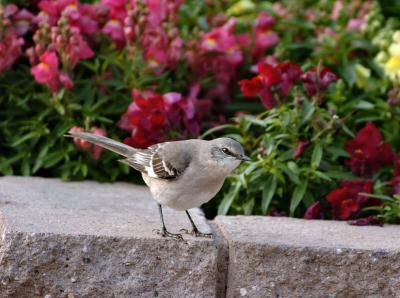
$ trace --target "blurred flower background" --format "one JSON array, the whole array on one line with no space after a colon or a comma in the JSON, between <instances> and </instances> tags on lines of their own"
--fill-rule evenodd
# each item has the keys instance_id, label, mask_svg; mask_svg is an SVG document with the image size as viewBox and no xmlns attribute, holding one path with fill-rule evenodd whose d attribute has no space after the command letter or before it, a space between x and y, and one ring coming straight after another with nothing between
<instances>
[{"instance_id":1,"label":"blurred flower background","mask_svg":"<svg viewBox=\"0 0 400 298\"><path fill-rule=\"evenodd\" d=\"M88 1L67 0L33 1L6 1L0 4L0 173L4 175L36 175L70 180L93 179L104 181L124 180L141 183L140 175L117 161L114 155L79 139L69 140L62 136L70 130L87 131L121 140L134 147L144 148L159 142L200 137L206 139L229 135L241 142L254 161L243 165L229 177L219 196L203 207L209 217L219 214L252 214L345 220L357 225L392 223L400 223L400 18L400 8L394 1L352 0L284 0L280 1L222 0L110 0Z\"/></svg>"}]
</instances>

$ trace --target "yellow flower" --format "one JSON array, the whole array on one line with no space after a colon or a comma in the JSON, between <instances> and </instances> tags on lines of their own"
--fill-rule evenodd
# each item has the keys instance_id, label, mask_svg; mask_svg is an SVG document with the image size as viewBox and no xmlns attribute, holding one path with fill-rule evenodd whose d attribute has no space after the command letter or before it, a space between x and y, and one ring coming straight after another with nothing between
<instances>
[{"instance_id":1,"label":"yellow flower","mask_svg":"<svg viewBox=\"0 0 400 298\"><path fill-rule=\"evenodd\" d=\"M370 85L369 79L371 75L371 70L367 68L360 64L356 64L354 68L355 68L356 80L356 85L360 88L368 88Z\"/></svg>"},{"instance_id":2,"label":"yellow flower","mask_svg":"<svg viewBox=\"0 0 400 298\"><path fill-rule=\"evenodd\" d=\"M248 0L241 0L233 5L227 10L227 14L230 15L239 15L252 12L255 10L255 5L252 1Z\"/></svg>"}]
</instances>

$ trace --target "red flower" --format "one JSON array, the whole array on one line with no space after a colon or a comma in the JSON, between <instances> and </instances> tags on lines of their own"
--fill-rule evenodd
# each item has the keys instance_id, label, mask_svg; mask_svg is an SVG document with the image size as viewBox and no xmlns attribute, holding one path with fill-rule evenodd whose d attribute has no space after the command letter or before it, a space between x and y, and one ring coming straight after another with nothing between
<instances>
[{"instance_id":1,"label":"red flower","mask_svg":"<svg viewBox=\"0 0 400 298\"><path fill-rule=\"evenodd\" d=\"M303 153L305 148L307 147L310 142L307 140L298 140L294 153L294 157L297 159L299 159Z\"/></svg>"},{"instance_id":2,"label":"red flower","mask_svg":"<svg viewBox=\"0 0 400 298\"><path fill-rule=\"evenodd\" d=\"M196 97L199 91L199 86L194 85L191 89L189 96L185 97L178 93L173 92L162 95L149 91L145 91L141 93L137 90L132 90L133 103L128 107L128 111L123 115L119 123L119 127L132 133L131 137L127 138L124 142L134 147L141 148L146 148L156 143L172 139L193 137L198 135L200 131L200 121L204 113L208 106L203 104L207 102L206 100L198 101Z\"/></svg>"},{"instance_id":3,"label":"red flower","mask_svg":"<svg viewBox=\"0 0 400 298\"><path fill-rule=\"evenodd\" d=\"M304 219L321 219L322 217L321 207L321 203L319 200L308 207L304 215Z\"/></svg>"},{"instance_id":4,"label":"red flower","mask_svg":"<svg viewBox=\"0 0 400 298\"><path fill-rule=\"evenodd\" d=\"M395 158L395 167L393 171L393 178L389 181L389 185L392 187L392 194L400 194L400 153L398 153Z\"/></svg>"},{"instance_id":5,"label":"red flower","mask_svg":"<svg viewBox=\"0 0 400 298\"><path fill-rule=\"evenodd\" d=\"M253 79L239 81L239 84L242 92L244 96L249 96L247 97L255 96L261 92L263 88L263 79L259 74L258 76L251 78Z\"/></svg>"},{"instance_id":6,"label":"red flower","mask_svg":"<svg viewBox=\"0 0 400 298\"><path fill-rule=\"evenodd\" d=\"M357 134L355 138L345 142L345 149L351 156L351 160L347 161L347 163L351 168L353 173L357 174L370 176L379 170L382 166L391 164L393 160L393 153L389 144L383 142L382 135L372 122L368 122Z\"/></svg>"},{"instance_id":7,"label":"red flower","mask_svg":"<svg viewBox=\"0 0 400 298\"><path fill-rule=\"evenodd\" d=\"M352 181L342 181L341 188L336 189L330 192L326 197L327 201L331 203L332 217L333 219L337 219L344 220L348 219L359 211L366 206L376 205L376 202L365 196L359 194L360 192L367 193L373 193L373 185L371 181L354 180Z\"/></svg>"},{"instance_id":8,"label":"red flower","mask_svg":"<svg viewBox=\"0 0 400 298\"><path fill-rule=\"evenodd\" d=\"M331 84L337 80L338 78L336 74L326 67L313 67L311 68L301 76L301 80L303 81L304 87L306 91L309 96L313 96L315 95L320 96L329 86Z\"/></svg>"},{"instance_id":9,"label":"red flower","mask_svg":"<svg viewBox=\"0 0 400 298\"><path fill-rule=\"evenodd\" d=\"M271 109L276 105L277 101L284 99L289 93L296 80L299 78L302 73L301 69L299 66L288 61L275 65L264 62L258 63L258 69L259 75L249 80L243 80L239 81L242 93L246 96L253 96L257 95L260 96L262 102L267 109Z\"/></svg>"}]
</instances>

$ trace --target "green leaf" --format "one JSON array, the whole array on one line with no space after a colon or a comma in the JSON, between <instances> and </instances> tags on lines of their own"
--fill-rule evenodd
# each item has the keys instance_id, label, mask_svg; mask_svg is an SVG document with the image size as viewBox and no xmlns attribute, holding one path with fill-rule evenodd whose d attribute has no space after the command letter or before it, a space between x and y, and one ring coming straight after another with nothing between
<instances>
[{"instance_id":1,"label":"green leaf","mask_svg":"<svg viewBox=\"0 0 400 298\"><path fill-rule=\"evenodd\" d=\"M295 211L303 198L308 186L308 181L304 181L306 182L302 183L295 188L291 199L290 208L290 216L293 216Z\"/></svg>"},{"instance_id":2,"label":"green leaf","mask_svg":"<svg viewBox=\"0 0 400 298\"><path fill-rule=\"evenodd\" d=\"M302 124L303 124L309 121L313 115L315 108L313 104L307 100L306 99L303 103L302 108L301 115L302 113L301 120Z\"/></svg>"},{"instance_id":3,"label":"green leaf","mask_svg":"<svg viewBox=\"0 0 400 298\"><path fill-rule=\"evenodd\" d=\"M332 181L332 180L329 176L324 173L319 171L316 171L314 172L316 176L320 178L328 181Z\"/></svg>"},{"instance_id":4,"label":"green leaf","mask_svg":"<svg viewBox=\"0 0 400 298\"><path fill-rule=\"evenodd\" d=\"M236 182L236 184L231 186L230 190L227 195L225 195L218 208L218 215L226 215L233 201L237 195L240 189L240 183Z\"/></svg>"},{"instance_id":5,"label":"green leaf","mask_svg":"<svg viewBox=\"0 0 400 298\"><path fill-rule=\"evenodd\" d=\"M28 140L36 137L40 135L40 132L36 131L33 131L29 133L20 138L13 143L12 142L11 147L15 147Z\"/></svg>"},{"instance_id":6,"label":"green leaf","mask_svg":"<svg viewBox=\"0 0 400 298\"><path fill-rule=\"evenodd\" d=\"M360 193L357 194L360 195L368 197L375 198L386 201L394 201L392 197L386 195L374 194L360 192Z\"/></svg>"},{"instance_id":7,"label":"green leaf","mask_svg":"<svg viewBox=\"0 0 400 298\"><path fill-rule=\"evenodd\" d=\"M319 167L323 154L323 149L320 143L316 143L318 144L315 144L312 154L311 161L311 167L315 169Z\"/></svg>"},{"instance_id":8,"label":"green leaf","mask_svg":"<svg viewBox=\"0 0 400 298\"><path fill-rule=\"evenodd\" d=\"M245 215L251 215L253 211L255 203L255 199L253 197L252 199L248 201L244 204L243 209Z\"/></svg>"},{"instance_id":9,"label":"green leaf","mask_svg":"<svg viewBox=\"0 0 400 298\"><path fill-rule=\"evenodd\" d=\"M357 102L354 106L355 109L368 110L374 109L375 107L375 105L367 101L361 100Z\"/></svg>"},{"instance_id":10,"label":"green leaf","mask_svg":"<svg viewBox=\"0 0 400 298\"><path fill-rule=\"evenodd\" d=\"M349 172L346 172L338 170L333 170L331 171L326 171L325 174L329 177L333 179L341 179L339 180L345 179L349 179L349 180L357 178L354 175Z\"/></svg>"},{"instance_id":11,"label":"green leaf","mask_svg":"<svg viewBox=\"0 0 400 298\"><path fill-rule=\"evenodd\" d=\"M271 201L276 189L277 185L277 180L276 176L272 175L270 175L267 180L264 186L262 194L262 202L261 206L262 214L266 214L267 211Z\"/></svg>"},{"instance_id":12,"label":"green leaf","mask_svg":"<svg viewBox=\"0 0 400 298\"><path fill-rule=\"evenodd\" d=\"M279 165L280 169L285 173L294 184L299 185L300 183L300 181L298 177L297 173L294 172L289 168L283 165Z\"/></svg>"}]
</instances>

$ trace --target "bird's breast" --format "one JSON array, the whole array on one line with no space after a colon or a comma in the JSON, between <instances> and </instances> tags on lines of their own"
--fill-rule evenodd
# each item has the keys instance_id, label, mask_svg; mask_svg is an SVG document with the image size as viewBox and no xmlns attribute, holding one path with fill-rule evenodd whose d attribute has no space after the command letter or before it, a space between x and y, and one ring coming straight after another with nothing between
<instances>
[{"instance_id":1,"label":"bird's breast","mask_svg":"<svg viewBox=\"0 0 400 298\"><path fill-rule=\"evenodd\" d=\"M169 180L153 178L143 174L143 178L145 182L149 187L153 197L159 204L178 210L186 210L191 208L198 207L212 199L218 192L224 183L225 177L218 177L214 175L200 175L198 172L196 173L188 171L178 178L177 179Z\"/></svg>"}]
</instances>

